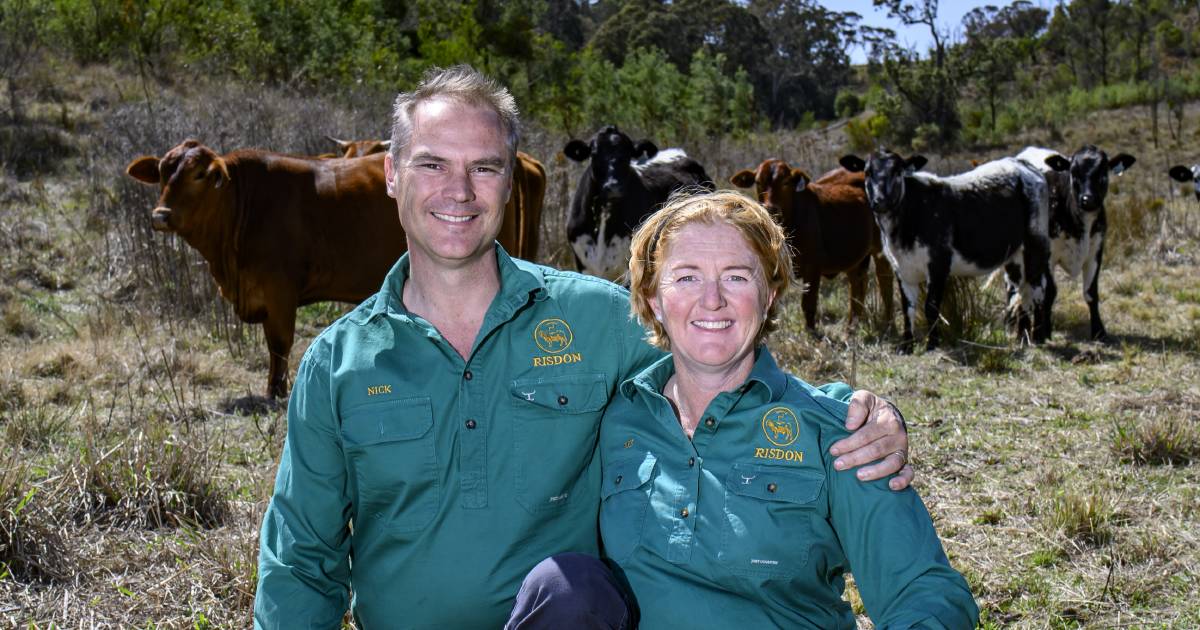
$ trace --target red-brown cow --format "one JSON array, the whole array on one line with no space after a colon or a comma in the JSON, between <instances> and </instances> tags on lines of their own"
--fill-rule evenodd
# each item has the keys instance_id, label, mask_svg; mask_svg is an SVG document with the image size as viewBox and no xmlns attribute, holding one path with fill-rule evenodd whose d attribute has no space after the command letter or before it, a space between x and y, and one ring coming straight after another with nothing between
<instances>
[{"instance_id":1,"label":"red-brown cow","mask_svg":"<svg viewBox=\"0 0 1200 630\"><path fill-rule=\"evenodd\" d=\"M807 327L815 330L820 279L846 272L849 281L851 306L848 327L862 316L866 290L866 273L873 257L875 262L875 270L887 322L891 326L893 306L892 287L895 276L884 255L879 231L866 200L862 173L852 173L844 169L834 169L815 182L802 170L792 168L783 160L767 159L754 171L742 170L731 177L731 182L742 188L755 187L758 198L781 223L793 248L794 271L805 283L802 305Z\"/></svg>"},{"instance_id":2,"label":"red-brown cow","mask_svg":"<svg viewBox=\"0 0 1200 630\"><path fill-rule=\"evenodd\" d=\"M161 157L145 156L133 160L125 171L143 183L160 185L160 197L150 219L155 230L175 232L204 257L223 297L229 301L242 322L262 323L270 355L267 395L277 398L286 396L289 353L294 340L295 310L299 306L322 301L360 302L378 290L387 271L406 250L406 238L400 224L394 200L386 195L382 152L355 159L306 158L256 150L238 150L221 156L195 140L186 140ZM536 197L539 214L545 171L527 174L523 163L514 179L525 186L520 194L514 185L513 197ZM521 251L523 240L501 234L501 244L509 251ZM541 174L540 189L535 179Z\"/></svg>"},{"instance_id":3,"label":"red-brown cow","mask_svg":"<svg viewBox=\"0 0 1200 630\"><path fill-rule=\"evenodd\" d=\"M540 238L540 222L546 184L545 169L539 161L524 152L518 151L511 195L506 205L504 219L498 239L509 253L516 257L532 261L536 260ZM348 141L326 136L330 140L338 144L344 153L342 157L349 158L385 152L390 149L391 141L373 140L362 140Z\"/></svg>"}]
</instances>

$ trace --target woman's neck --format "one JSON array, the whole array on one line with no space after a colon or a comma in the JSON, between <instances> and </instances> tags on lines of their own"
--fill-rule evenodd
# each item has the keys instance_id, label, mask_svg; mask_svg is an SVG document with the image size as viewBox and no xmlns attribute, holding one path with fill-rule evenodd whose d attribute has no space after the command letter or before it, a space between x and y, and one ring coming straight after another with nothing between
<instances>
[{"instance_id":1,"label":"woman's neck","mask_svg":"<svg viewBox=\"0 0 1200 630\"><path fill-rule=\"evenodd\" d=\"M682 428L690 440L705 411L716 396L723 392L730 391L740 386L748 377L754 364L754 356L751 352L747 357L727 369L715 371L694 369L676 356L675 362L675 373L665 384L663 393L674 405Z\"/></svg>"}]
</instances>

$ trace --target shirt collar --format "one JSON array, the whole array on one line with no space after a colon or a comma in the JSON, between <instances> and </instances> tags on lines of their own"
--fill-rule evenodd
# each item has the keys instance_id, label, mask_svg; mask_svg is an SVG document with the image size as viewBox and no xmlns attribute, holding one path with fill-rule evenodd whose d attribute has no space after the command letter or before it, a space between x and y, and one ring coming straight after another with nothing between
<instances>
[{"instance_id":1,"label":"shirt collar","mask_svg":"<svg viewBox=\"0 0 1200 630\"><path fill-rule=\"evenodd\" d=\"M768 348L763 344L757 349L755 361L750 374L745 382L736 391L751 397L756 404L775 402L781 399L787 387L787 374L780 369ZM623 396L632 400L637 390L661 393L667 382L675 372L672 356L666 355L620 385Z\"/></svg>"},{"instance_id":2,"label":"shirt collar","mask_svg":"<svg viewBox=\"0 0 1200 630\"><path fill-rule=\"evenodd\" d=\"M500 279L500 290L493 302L492 309L498 309L504 317L510 316L518 308L527 302L531 294L535 300L541 301L547 297L543 268L531 262L511 258L497 241L494 245ZM407 251L399 259L385 277L383 286L371 311L368 320L380 314L397 315L407 317L409 313L403 305L402 298L404 285L409 277L411 263Z\"/></svg>"}]
</instances>

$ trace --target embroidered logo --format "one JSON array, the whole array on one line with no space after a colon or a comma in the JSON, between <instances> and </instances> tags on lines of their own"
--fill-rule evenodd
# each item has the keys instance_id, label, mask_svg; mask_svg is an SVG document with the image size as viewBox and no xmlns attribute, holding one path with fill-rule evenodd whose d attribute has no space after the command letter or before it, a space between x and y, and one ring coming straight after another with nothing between
<instances>
[{"instance_id":1,"label":"embroidered logo","mask_svg":"<svg viewBox=\"0 0 1200 630\"><path fill-rule=\"evenodd\" d=\"M627 449L633 446L634 442L634 438L629 439L623 443L623 447Z\"/></svg>"},{"instance_id":2,"label":"embroidered logo","mask_svg":"<svg viewBox=\"0 0 1200 630\"><path fill-rule=\"evenodd\" d=\"M367 389L368 396L373 396L383 394L388 394L392 393L392 386L389 384L382 385L370 386Z\"/></svg>"},{"instance_id":3,"label":"embroidered logo","mask_svg":"<svg viewBox=\"0 0 1200 630\"><path fill-rule=\"evenodd\" d=\"M536 326L533 333L535 343L542 351L552 354L557 354L566 350L571 344L573 340L573 334L567 323L560 319L544 319Z\"/></svg>"},{"instance_id":4,"label":"embroidered logo","mask_svg":"<svg viewBox=\"0 0 1200 630\"><path fill-rule=\"evenodd\" d=\"M521 392L524 397L526 401L534 401L534 395L536 392L536 390L528 392L523 391Z\"/></svg>"},{"instance_id":5,"label":"embroidered logo","mask_svg":"<svg viewBox=\"0 0 1200 630\"><path fill-rule=\"evenodd\" d=\"M791 445L798 437L800 427L796 414L791 410L785 407L774 407L765 413L762 419L762 428L765 436L774 446L783 447Z\"/></svg>"}]
</instances>

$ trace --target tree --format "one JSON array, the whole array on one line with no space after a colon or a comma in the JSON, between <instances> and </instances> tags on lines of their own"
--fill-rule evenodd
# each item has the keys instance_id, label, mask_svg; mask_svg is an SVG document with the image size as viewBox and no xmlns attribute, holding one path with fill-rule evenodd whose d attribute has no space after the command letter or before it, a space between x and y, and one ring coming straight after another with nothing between
<instances>
[{"instance_id":1,"label":"tree","mask_svg":"<svg viewBox=\"0 0 1200 630\"><path fill-rule=\"evenodd\" d=\"M902 141L918 134L923 142L944 145L952 143L961 125L957 109L958 88L957 80L947 62L948 33L937 24L938 0L872 0L876 7L886 7L889 17L901 20L906 25L925 25L929 30L933 43L929 61L921 61L915 52L893 48L885 55L884 70L890 84L903 100L906 111L893 113L900 114L901 121L894 121L893 131Z\"/></svg>"}]
</instances>

